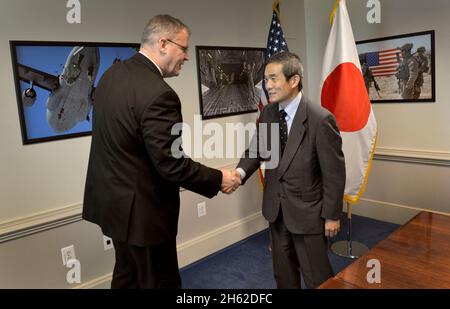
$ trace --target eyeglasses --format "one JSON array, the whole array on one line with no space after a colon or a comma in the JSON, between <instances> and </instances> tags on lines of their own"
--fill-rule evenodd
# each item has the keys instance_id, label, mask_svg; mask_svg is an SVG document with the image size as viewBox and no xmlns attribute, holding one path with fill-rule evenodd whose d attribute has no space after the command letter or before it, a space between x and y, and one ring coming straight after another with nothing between
<instances>
[{"instance_id":1,"label":"eyeglasses","mask_svg":"<svg viewBox=\"0 0 450 309\"><path fill-rule=\"evenodd\" d=\"M187 54L188 52L188 47L181 45L180 44L169 39L166 39L167 41L176 45L185 53Z\"/></svg>"}]
</instances>

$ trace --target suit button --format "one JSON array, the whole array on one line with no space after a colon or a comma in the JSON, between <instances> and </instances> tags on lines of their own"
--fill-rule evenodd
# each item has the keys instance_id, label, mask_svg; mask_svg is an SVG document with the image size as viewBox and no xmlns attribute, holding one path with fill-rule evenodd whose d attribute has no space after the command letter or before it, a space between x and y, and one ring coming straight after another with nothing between
<instances>
[{"instance_id":1,"label":"suit button","mask_svg":"<svg viewBox=\"0 0 450 309\"><path fill-rule=\"evenodd\" d=\"M277 193L278 198L281 198L281 194L279 193Z\"/></svg>"}]
</instances>

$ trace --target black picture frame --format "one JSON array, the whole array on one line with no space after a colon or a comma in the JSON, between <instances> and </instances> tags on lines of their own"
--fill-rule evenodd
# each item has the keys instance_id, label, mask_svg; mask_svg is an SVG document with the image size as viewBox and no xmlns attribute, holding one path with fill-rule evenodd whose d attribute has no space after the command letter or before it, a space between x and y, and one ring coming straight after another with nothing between
<instances>
[{"instance_id":1,"label":"black picture frame","mask_svg":"<svg viewBox=\"0 0 450 309\"><path fill-rule=\"evenodd\" d=\"M113 63L127 59L136 53L139 49L139 44L135 43L76 42L54 41L20 41L10 40L10 45L22 139L23 145L90 135L92 130L92 104L95 99L95 89L101 76Z\"/></svg>"},{"instance_id":2,"label":"black picture frame","mask_svg":"<svg viewBox=\"0 0 450 309\"><path fill-rule=\"evenodd\" d=\"M366 87L368 88L369 97L372 103L417 103L436 102L435 89L435 51L434 30L425 31L360 41L356 42L359 57L363 74L365 78ZM411 52L412 58L403 62L403 55L399 49L407 44L412 44ZM417 50L421 47L426 47L422 57ZM367 71L363 64L364 62L371 72ZM406 53L404 58L409 59ZM408 75L410 70L412 70L412 74Z\"/></svg>"},{"instance_id":3,"label":"black picture frame","mask_svg":"<svg viewBox=\"0 0 450 309\"><path fill-rule=\"evenodd\" d=\"M258 109L258 103L262 89L264 66L264 58L265 48L245 47L201 46L196 46L196 54L198 78L200 110L202 119L208 119L235 115L256 112Z\"/></svg>"}]
</instances>

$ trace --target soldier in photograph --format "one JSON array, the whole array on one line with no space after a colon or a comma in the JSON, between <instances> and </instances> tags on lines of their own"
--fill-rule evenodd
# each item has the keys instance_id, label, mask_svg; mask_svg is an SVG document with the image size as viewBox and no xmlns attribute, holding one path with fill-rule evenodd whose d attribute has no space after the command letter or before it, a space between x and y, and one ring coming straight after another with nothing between
<instances>
[{"instance_id":1,"label":"soldier in photograph","mask_svg":"<svg viewBox=\"0 0 450 309\"><path fill-rule=\"evenodd\" d=\"M418 75L414 85L414 90L413 97L414 99L418 99L420 97L421 91L424 81L423 74L428 72L429 71L428 58L425 56L426 48L422 46L423 47L419 47L413 57L415 58L418 64Z\"/></svg>"},{"instance_id":2,"label":"soldier in photograph","mask_svg":"<svg viewBox=\"0 0 450 309\"><path fill-rule=\"evenodd\" d=\"M412 43L406 43L398 49L401 51L402 58L400 61L399 67L396 76L399 82L399 90L403 99L414 99L420 97L420 88L421 86L417 88L416 82L418 78L419 74L419 62L416 56L412 56L411 52L413 45ZM396 58L399 59L399 57Z\"/></svg>"},{"instance_id":3,"label":"soldier in photograph","mask_svg":"<svg viewBox=\"0 0 450 309\"><path fill-rule=\"evenodd\" d=\"M367 91L369 94L369 90L372 85L373 84L379 96L379 94L380 88L373 75L373 73L367 64L366 58L366 54L360 54L359 57L360 62L361 66L361 69L365 84Z\"/></svg>"}]
</instances>

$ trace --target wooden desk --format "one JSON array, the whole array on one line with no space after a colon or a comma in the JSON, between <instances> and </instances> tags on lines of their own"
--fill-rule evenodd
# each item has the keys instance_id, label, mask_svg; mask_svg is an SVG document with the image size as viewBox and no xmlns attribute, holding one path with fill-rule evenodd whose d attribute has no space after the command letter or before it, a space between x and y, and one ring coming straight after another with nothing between
<instances>
[{"instance_id":1,"label":"wooden desk","mask_svg":"<svg viewBox=\"0 0 450 309\"><path fill-rule=\"evenodd\" d=\"M366 289L379 288L450 288L450 216L435 214L428 212L421 212L403 226L399 228L373 248L342 271L332 278L323 283L319 288L362 288ZM366 265L369 259L379 259L381 266L381 283L369 284L366 279L367 274L370 269Z\"/></svg>"},{"instance_id":2,"label":"wooden desk","mask_svg":"<svg viewBox=\"0 0 450 309\"><path fill-rule=\"evenodd\" d=\"M336 277L334 277L329 279L317 288L322 289L358 289L361 288L357 286L347 282L343 280Z\"/></svg>"}]
</instances>

